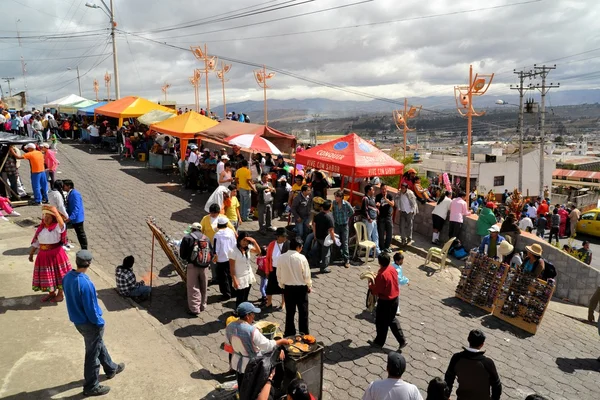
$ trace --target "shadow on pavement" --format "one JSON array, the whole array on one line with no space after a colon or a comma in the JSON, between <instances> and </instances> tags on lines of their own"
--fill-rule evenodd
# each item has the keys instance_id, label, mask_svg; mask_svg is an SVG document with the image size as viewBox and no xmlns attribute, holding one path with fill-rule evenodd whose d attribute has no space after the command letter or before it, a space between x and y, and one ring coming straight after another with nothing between
<instances>
[{"instance_id":1,"label":"shadow on pavement","mask_svg":"<svg viewBox=\"0 0 600 400\"><path fill-rule=\"evenodd\" d=\"M206 380L210 381L215 380L220 383L225 383L223 382L231 381L236 379L236 373L233 371L228 371L220 373L214 374L204 368L203 369L191 373L190 375L193 379Z\"/></svg>"},{"instance_id":2,"label":"shadow on pavement","mask_svg":"<svg viewBox=\"0 0 600 400\"><path fill-rule=\"evenodd\" d=\"M535 335L520 329L506 322L499 319L492 315L486 315L481 321L482 325L490 329L497 329L515 336L522 339L529 338Z\"/></svg>"},{"instance_id":3,"label":"shadow on pavement","mask_svg":"<svg viewBox=\"0 0 600 400\"><path fill-rule=\"evenodd\" d=\"M352 343L352 339L346 339L325 347L324 352L324 363L330 365L334 365L340 362L349 361L353 361L365 357L372 353L387 353L386 349L375 348L368 345L354 348L350 347Z\"/></svg>"},{"instance_id":4,"label":"shadow on pavement","mask_svg":"<svg viewBox=\"0 0 600 400\"><path fill-rule=\"evenodd\" d=\"M442 304L455 309L455 310L459 311L459 315L462 317L471 318L480 318L489 314L487 312L469 304L455 297L449 297L441 300Z\"/></svg>"},{"instance_id":5,"label":"shadow on pavement","mask_svg":"<svg viewBox=\"0 0 600 400\"><path fill-rule=\"evenodd\" d=\"M157 169L145 168L143 164L136 164L130 163L131 168L121 168L121 171L128 175L138 179L146 184L176 184L179 189L180 180L177 170L172 170L175 172L167 172Z\"/></svg>"},{"instance_id":6,"label":"shadow on pavement","mask_svg":"<svg viewBox=\"0 0 600 400\"><path fill-rule=\"evenodd\" d=\"M10 249L3 252L2 254L6 256L22 256L29 255L30 247L23 247L25 248L20 248Z\"/></svg>"},{"instance_id":7,"label":"shadow on pavement","mask_svg":"<svg viewBox=\"0 0 600 400\"><path fill-rule=\"evenodd\" d=\"M4 314L8 311L18 311L35 310L39 310L44 307L53 306L58 305L58 303L49 302L41 302L42 297L46 295L45 292L44 294L23 296L10 298L0 297L0 314Z\"/></svg>"},{"instance_id":8,"label":"shadow on pavement","mask_svg":"<svg viewBox=\"0 0 600 400\"><path fill-rule=\"evenodd\" d=\"M32 400L56 398L60 393L78 388L81 390L78 394L69 396L60 396L61 399L68 399L72 400L85 398L82 393L84 380L78 380L80 381L75 381L55 387L37 390L32 392L25 392L3 397L2 400Z\"/></svg>"},{"instance_id":9,"label":"shadow on pavement","mask_svg":"<svg viewBox=\"0 0 600 400\"><path fill-rule=\"evenodd\" d=\"M569 373L573 373L577 370L595 371L600 372L600 360L595 358L574 358L572 359L568 358L560 357L556 359L556 363L559 369L564 372Z\"/></svg>"},{"instance_id":10,"label":"shadow on pavement","mask_svg":"<svg viewBox=\"0 0 600 400\"><path fill-rule=\"evenodd\" d=\"M212 321L202 325L189 325L175 330L174 335L178 337L204 336L219 332L224 328L225 324L223 321L218 320L216 321Z\"/></svg>"},{"instance_id":11,"label":"shadow on pavement","mask_svg":"<svg viewBox=\"0 0 600 400\"><path fill-rule=\"evenodd\" d=\"M121 311L135 307L127 298L122 298L114 288L108 288L106 289L101 289L97 291L98 298L102 301L107 311L112 312ZM146 300L144 303L149 304ZM138 304L134 302L134 304Z\"/></svg>"}]
</instances>

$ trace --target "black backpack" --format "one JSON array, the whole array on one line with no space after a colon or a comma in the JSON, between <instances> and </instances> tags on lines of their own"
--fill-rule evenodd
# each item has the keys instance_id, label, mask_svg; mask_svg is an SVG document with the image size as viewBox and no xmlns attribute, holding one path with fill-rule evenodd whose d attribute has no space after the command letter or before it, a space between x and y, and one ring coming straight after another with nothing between
<instances>
[{"instance_id":1,"label":"black backpack","mask_svg":"<svg viewBox=\"0 0 600 400\"><path fill-rule=\"evenodd\" d=\"M548 279L555 279L557 275L556 269L552 263L546 259L544 259L545 268L540 277L540 279L545 280L543 281L548 281Z\"/></svg>"}]
</instances>

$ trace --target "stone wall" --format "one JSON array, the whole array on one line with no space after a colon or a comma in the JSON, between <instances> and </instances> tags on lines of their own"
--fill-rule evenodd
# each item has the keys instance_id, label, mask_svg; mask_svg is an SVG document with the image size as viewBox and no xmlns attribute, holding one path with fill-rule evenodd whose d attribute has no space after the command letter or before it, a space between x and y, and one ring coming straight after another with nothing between
<instances>
[{"instance_id":1,"label":"stone wall","mask_svg":"<svg viewBox=\"0 0 600 400\"><path fill-rule=\"evenodd\" d=\"M540 244L543 249L543 257L553 263L558 273L555 296L562 299L567 299L571 302L582 305L587 305L591 296L600 285L600 270L589 266L544 241L532 234L524 232L517 239L516 246L517 250L524 250L524 247L536 243ZM414 231L430 239L432 234L432 221L431 214L434 207L433 203L419 204L419 211L414 220ZM467 249L478 247L480 243L480 238L476 233L477 216L473 215L466 218L459 238ZM441 236L443 242L448 240L448 223L446 223ZM395 223L399 224L399 213L397 213Z\"/></svg>"}]
</instances>

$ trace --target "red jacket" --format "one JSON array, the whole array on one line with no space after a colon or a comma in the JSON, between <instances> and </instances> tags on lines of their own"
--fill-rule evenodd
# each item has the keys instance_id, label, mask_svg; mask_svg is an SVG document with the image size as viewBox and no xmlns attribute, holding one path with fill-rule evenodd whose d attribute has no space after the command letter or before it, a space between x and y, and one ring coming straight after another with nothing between
<instances>
[{"instance_id":1,"label":"red jacket","mask_svg":"<svg viewBox=\"0 0 600 400\"><path fill-rule=\"evenodd\" d=\"M537 215L539 216L543 214L544 215L546 215L549 211L549 207L545 200L540 204L540 205L537 210Z\"/></svg>"},{"instance_id":2,"label":"red jacket","mask_svg":"<svg viewBox=\"0 0 600 400\"><path fill-rule=\"evenodd\" d=\"M380 268L375 279L375 283L370 286L372 293L382 300L393 300L399 296L399 292L398 273L392 265L390 265L384 268Z\"/></svg>"}]
</instances>

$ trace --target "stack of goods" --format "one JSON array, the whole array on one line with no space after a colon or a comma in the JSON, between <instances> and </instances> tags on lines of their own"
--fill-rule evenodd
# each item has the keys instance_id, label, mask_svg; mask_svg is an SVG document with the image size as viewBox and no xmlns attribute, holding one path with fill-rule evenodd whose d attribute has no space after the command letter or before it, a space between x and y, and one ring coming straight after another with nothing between
<instances>
[{"instance_id":1,"label":"stack of goods","mask_svg":"<svg viewBox=\"0 0 600 400\"><path fill-rule=\"evenodd\" d=\"M496 300L503 286L509 267L508 265L495 260L483 254L473 251L470 255L462 272L460 280L456 290L456 296L462 300L478 307L490 313L493 311Z\"/></svg>"},{"instance_id":2,"label":"stack of goods","mask_svg":"<svg viewBox=\"0 0 600 400\"><path fill-rule=\"evenodd\" d=\"M499 318L530 333L535 334L539 325L542 320L555 288L555 282L551 279L547 282L522 273L519 269L510 271L507 282L498 299L494 315Z\"/></svg>"}]
</instances>

